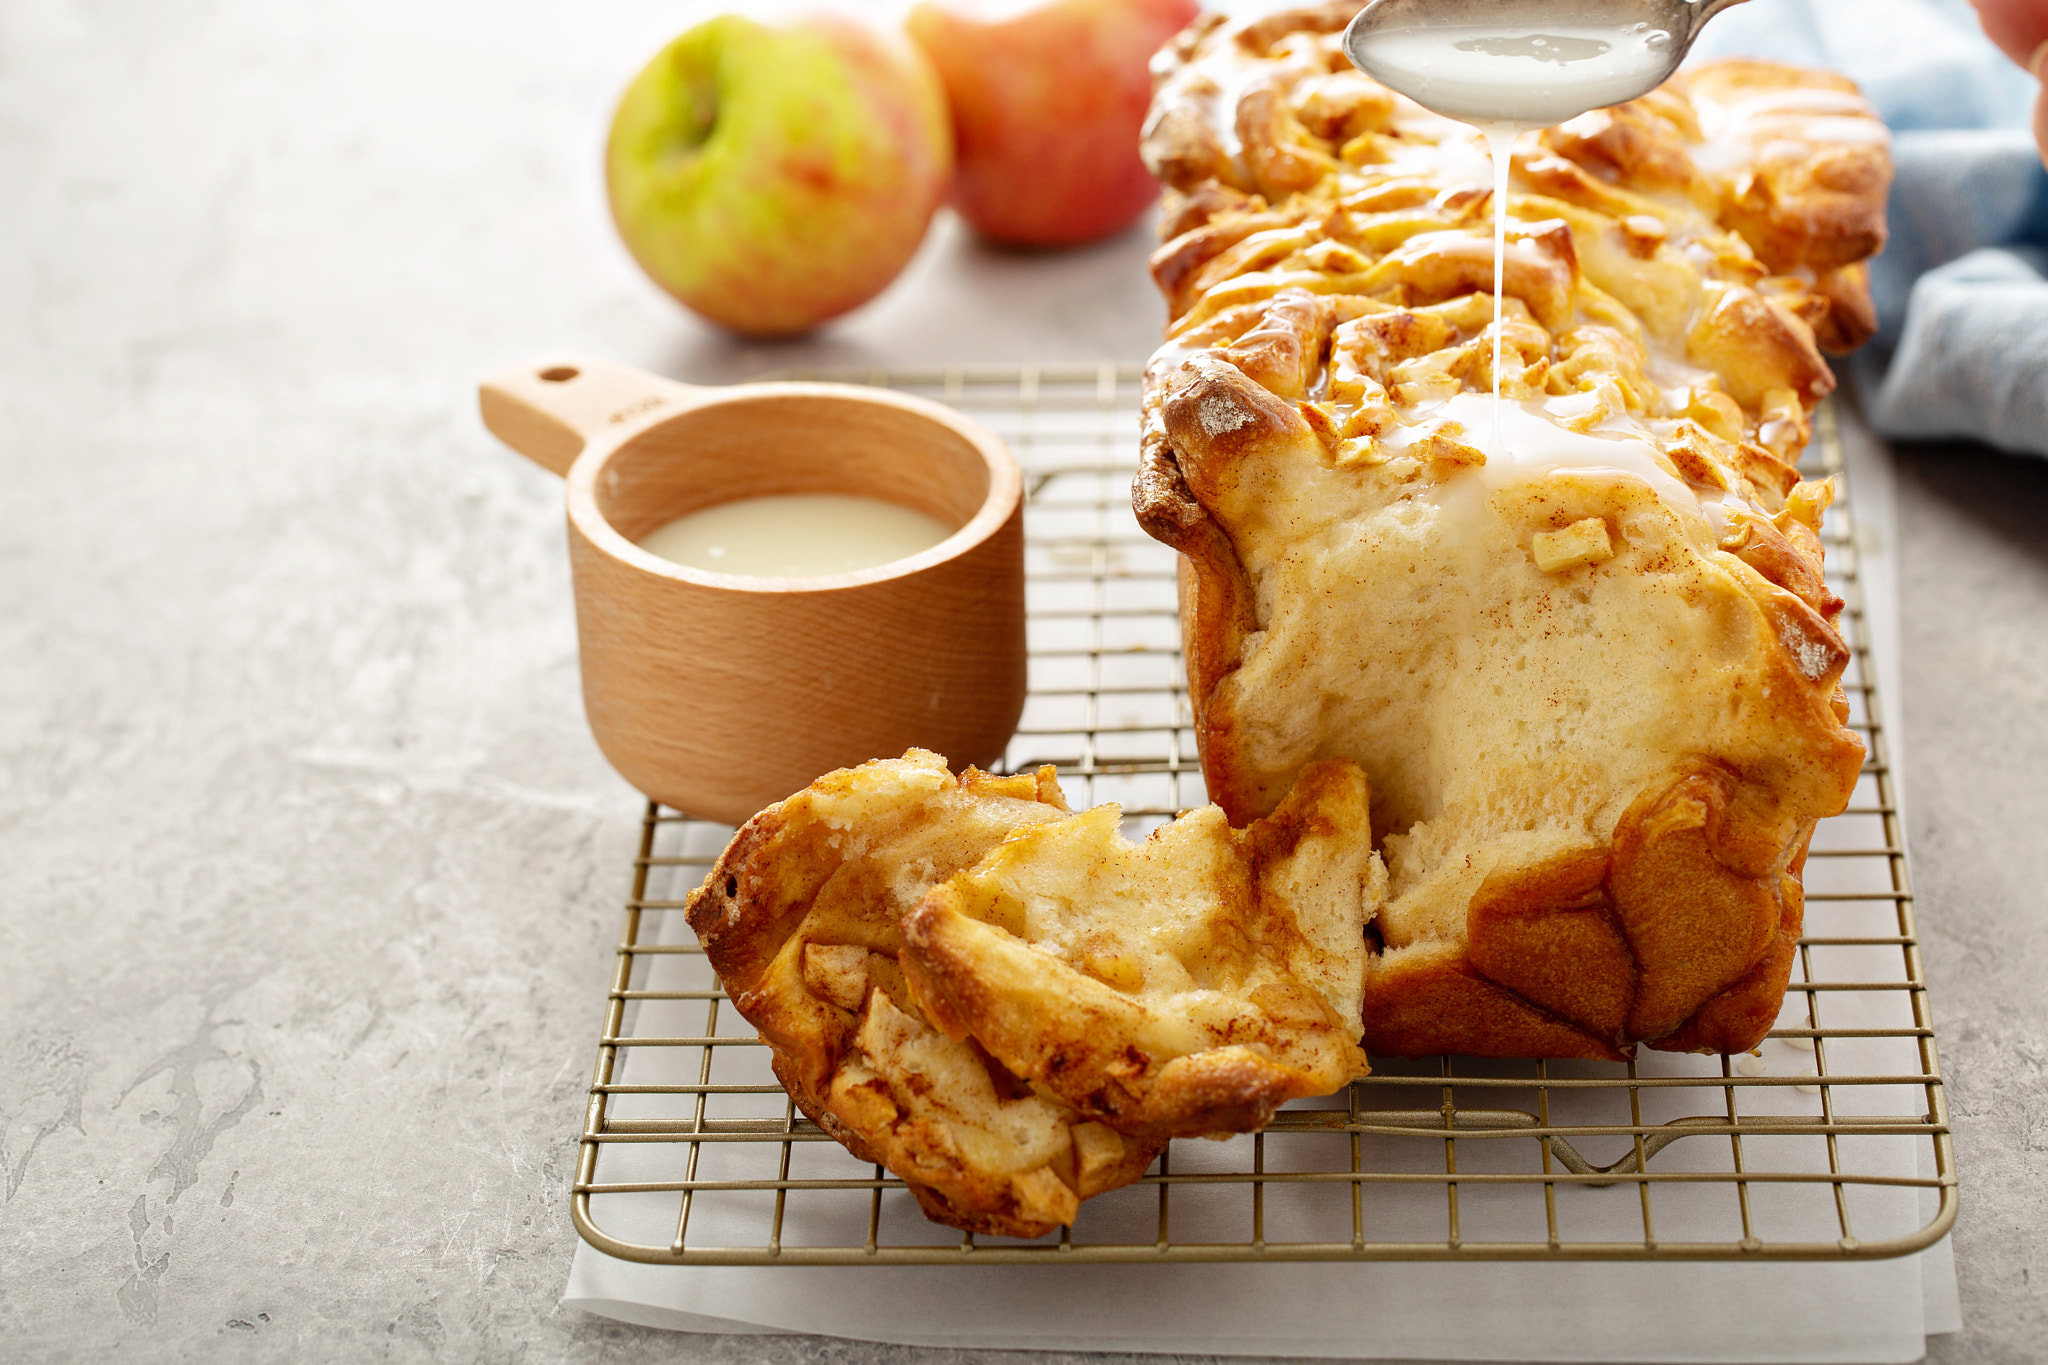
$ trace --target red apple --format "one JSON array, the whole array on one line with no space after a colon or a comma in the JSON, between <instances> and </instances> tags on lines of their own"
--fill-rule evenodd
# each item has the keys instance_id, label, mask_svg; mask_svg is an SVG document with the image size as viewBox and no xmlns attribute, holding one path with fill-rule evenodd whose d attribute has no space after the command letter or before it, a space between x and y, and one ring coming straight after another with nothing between
<instances>
[{"instance_id":1,"label":"red apple","mask_svg":"<svg viewBox=\"0 0 2048 1365\"><path fill-rule=\"evenodd\" d=\"M695 311L734 331L757 336L793 335L861 304L882 290L912 257L945 190L951 167L951 141L942 87L924 57L900 37L828 17L776 29L730 14L693 28L664 49L631 83L616 110L607 148L607 181L614 219L630 252L656 282Z\"/></svg>"},{"instance_id":2,"label":"red apple","mask_svg":"<svg viewBox=\"0 0 2048 1365\"><path fill-rule=\"evenodd\" d=\"M990 239L1021 245L1059 247L1099 238L1129 225L1155 197L1158 185L1139 160L1138 139L1152 93L1148 62L1153 53L1199 13L1198 0L1059 0L991 15L990 5L971 6L963 0L926 0L909 12L907 30L937 68L951 104L957 163L951 202L966 220Z\"/></svg>"}]
</instances>

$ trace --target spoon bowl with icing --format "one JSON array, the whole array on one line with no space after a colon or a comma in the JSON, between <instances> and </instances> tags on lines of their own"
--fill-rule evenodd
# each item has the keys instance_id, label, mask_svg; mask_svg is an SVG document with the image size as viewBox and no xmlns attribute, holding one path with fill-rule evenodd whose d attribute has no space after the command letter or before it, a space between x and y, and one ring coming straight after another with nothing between
<instances>
[{"instance_id":1,"label":"spoon bowl with icing","mask_svg":"<svg viewBox=\"0 0 2048 1365\"><path fill-rule=\"evenodd\" d=\"M1437 113L1469 123L1544 127L1648 93L1676 71L1707 19L1740 0L1493 0L1477 5L1458 0L1373 0L1350 24L1343 39L1347 55L1366 74Z\"/></svg>"},{"instance_id":2,"label":"spoon bowl with icing","mask_svg":"<svg viewBox=\"0 0 2048 1365\"><path fill-rule=\"evenodd\" d=\"M511 447L565 478L584 705L598 746L626 780L661 802L691 814L735 825L831 770L921 747L981 766L1000 760L1022 708L1026 684L1021 471L999 438L947 406L888 390L846 384L758 383L709 388L684 385L593 356L562 356L514 367L484 381L478 394L485 425Z\"/></svg>"}]
</instances>

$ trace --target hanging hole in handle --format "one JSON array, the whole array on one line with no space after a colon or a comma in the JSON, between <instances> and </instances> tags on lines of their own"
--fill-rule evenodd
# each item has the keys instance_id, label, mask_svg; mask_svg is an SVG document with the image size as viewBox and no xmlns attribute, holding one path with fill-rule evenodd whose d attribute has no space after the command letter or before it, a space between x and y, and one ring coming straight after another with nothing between
<instances>
[{"instance_id":1,"label":"hanging hole in handle","mask_svg":"<svg viewBox=\"0 0 2048 1365\"><path fill-rule=\"evenodd\" d=\"M541 380L553 383L562 383L577 378L580 372L577 368L569 366L556 366L539 372L538 376Z\"/></svg>"}]
</instances>

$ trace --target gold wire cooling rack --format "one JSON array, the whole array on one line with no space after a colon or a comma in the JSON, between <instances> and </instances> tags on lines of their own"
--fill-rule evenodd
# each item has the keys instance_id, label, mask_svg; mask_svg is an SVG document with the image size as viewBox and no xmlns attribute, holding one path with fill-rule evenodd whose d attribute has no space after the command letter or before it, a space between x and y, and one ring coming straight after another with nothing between
<instances>
[{"instance_id":1,"label":"gold wire cooling rack","mask_svg":"<svg viewBox=\"0 0 2048 1365\"><path fill-rule=\"evenodd\" d=\"M1075 1225L1035 1242L955 1233L924 1220L901 1181L855 1159L795 1110L769 1071L765 1048L729 1005L680 912L732 831L649 804L632 878L573 1186L573 1221L590 1244L622 1259L673 1264L838 1265L1359 1261L1863 1259L1902 1255L1935 1243L1953 1224L1957 1197L1948 1123L1856 559L1852 506L1845 495L1830 518L1827 553L1856 653L1844 683L1870 756L1849 810L1820 827L1807 866L1806 927L1784 1013L1758 1055L1707 1058L1646 1052L1631 1064L1481 1060L1384 1061L1342 1095L1285 1109L1265 1132L1224 1141L1176 1141L1141 1182L1086 1202ZM1054 762L1075 807L1117 800L1133 837L1205 800L1180 668L1173 553L1139 531L1127 503L1137 444L1138 370L1109 366L896 370L827 376L918 392L971 412L1008 441L1025 469L1031 696L1005 761L1014 770ZM1846 477L1833 412L1823 409L1808 472Z\"/></svg>"}]
</instances>

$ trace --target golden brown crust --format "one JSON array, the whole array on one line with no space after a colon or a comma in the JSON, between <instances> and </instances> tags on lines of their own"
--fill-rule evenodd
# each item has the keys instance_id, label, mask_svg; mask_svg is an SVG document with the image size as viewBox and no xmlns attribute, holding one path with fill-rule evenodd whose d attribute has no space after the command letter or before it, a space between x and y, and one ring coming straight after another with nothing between
<instances>
[{"instance_id":1,"label":"golden brown crust","mask_svg":"<svg viewBox=\"0 0 2048 1365\"><path fill-rule=\"evenodd\" d=\"M1876 334L1878 323L1874 301L1870 292L1868 264L1857 262L1827 271L1819 275L1813 286L1815 292L1826 299L1829 306L1823 319L1815 324L1816 338L1822 350L1831 355L1848 355Z\"/></svg>"},{"instance_id":2,"label":"golden brown crust","mask_svg":"<svg viewBox=\"0 0 2048 1365\"><path fill-rule=\"evenodd\" d=\"M1712 302L1687 338L1687 359L1719 374L1730 396L1746 408L1760 411L1767 395L1778 389L1790 389L1811 405L1833 392L1836 380L1819 351L1812 326L1787 304L1746 289L1729 288Z\"/></svg>"},{"instance_id":3,"label":"golden brown crust","mask_svg":"<svg viewBox=\"0 0 2048 1365\"><path fill-rule=\"evenodd\" d=\"M1596 847L1569 851L1541 863L1492 875L1474 896L1467 913L1468 955L1472 969L1544 1010L1619 1049L1629 1044L1627 1022L1637 989L1637 964L1605 886L1611 860L1607 851Z\"/></svg>"},{"instance_id":4,"label":"golden brown crust","mask_svg":"<svg viewBox=\"0 0 2048 1365\"><path fill-rule=\"evenodd\" d=\"M1690 102L1709 140L1730 152L1727 165L1706 172L1718 197L1718 217L1743 235L1764 263L1781 272L1801 266L1823 272L1869 259L1881 250L1886 239L1885 208L1892 172L1888 141L1880 130L1856 126L1870 111L1853 82L1835 73L1768 62L1732 60L1705 64L1675 76L1666 89Z\"/></svg>"},{"instance_id":5,"label":"golden brown crust","mask_svg":"<svg viewBox=\"0 0 2048 1365\"><path fill-rule=\"evenodd\" d=\"M1612 1044L1542 1010L1475 971L1457 944L1426 943L1387 953L1379 958L1366 979L1363 1044L1369 1055L1411 1057L1450 1054L1512 1057L1531 1056L1618 1061L1626 1055Z\"/></svg>"},{"instance_id":6,"label":"golden brown crust","mask_svg":"<svg viewBox=\"0 0 2048 1365\"><path fill-rule=\"evenodd\" d=\"M1764 954L1743 978L1702 1004L1682 1026L1650 1045L1660 1050L1709 1053L1735 1053L1756 1050L1777 1021L1797 951L1803 920L1803 889L1797 877L1788 873L1778 879L1780 918L1776 931Z\"/></svg>"},{"instance_id":7,"label":"golden brown crust","mask_svg":"<svg viewBox=\"0 0 2048 1365\"><path fill-rule=\"evenodd\" d=\"M1292 221L1287 215L1250 211L1232 212L1219 219L1210 217L1164 242L1150 257L1150 269L1154 282L1176 312L1183 311L1202 281L1202 271L1224 253L1258 233L1289 226ZM1249 204L1263 201L1225 191L1212 180L1206 186L1229 197Z\"/></svg>"},{"instance_id":8,"label":"golden brown crust","mask_svg":"<svg viewBox=\"0 0 2048 1365\"><path fill-rule=\"evenodd\" d=\"M1228 213L1255 213L1264 208L1264 200L1232 189L1214 180L1204 180L1188 193L1169 188L1163 189L1158 230L1160 242L1167 243L1206 224L1213 219Z\"/></svg>"},{"instance_id":9,"label":"golden brown crust","mask_svg":"<svg viewBox=\"0 0 2048 1365\"><path fill-rule=\"evenodd\" d=\"M1872 330L1865 259L1881 245L1889 162L1882 126L1844 80L1766 63L1710 64L1639 100L1524 139L1515 151L1502 323L1502 394L1566 430L1642 440L1654 497L1561 471L1555 493L1492 474L1479 432L1426 414L1493 383L1491 201L1465 134L1348 70L1334 37L1356 6L1335 5L1203 28L1163 56L1147 155L1174 193L1154 271L1173 318L1146 380L1144 445L1133 505L1147 531L1178 550L1189 693L1211 797L1240 825L1270 812L1306 762L1347 755L1369 768L1394 883L1365 997L1368 1050L1615 1057L1634 1048L1750 1047L1770 1025L1800 918L1795 863L1815 820L1844 804L1862 761L1837 682L1848 657L1816 533L1829 490L1797 480L1812 407L1835 386L1822 352L1849 350ZM1640 738L1588 756L1582 728L1545 729L1612 674L1651 679L1656 696L1604 700ZM1433 698L1489 676L1550 708L1525 714L1542 745L1517 752L1505 723ZM1515 538L1588 528L1580 554L1513 563ZM1423 730L1465 749L1397 751ZM1600 645L1585 614L1624 610ZM1697 683L1653 679L1660 666L1692 673Z\"/></svg>"},{"instance_id":10,"label":"golden brown crust","mask_svg":"<svg viewBox=\"0 0 2048 1365\"><path fill-rule=\"evenodd\" d=\"M1161 418L1149 419L1132 493L1136 518L1147 533L1181 552L1178 576L1181 619L1188 625L1183 634L1188 676L1219 680L1236 666L1245 636L1255 626L1250 588L1229 538L1189 490L1178 462L1173 459ZM1190 693L1199 745L1221 720L1208 713L1213 687ZM1221 803L1234 823L1243 824L1253 815L1227 801ZM1164 389L1152 384L1145 399L1148 410L1163 400Z\"/></svg>"},{"instance_id":11,"label":"golden brown crust","mask_svg":"<svg viewBox=\"0 0 2048 1365\"><path fill-rule=\"evenodd\" d=\"M1640 798L1623 818L1615 836L1608 885L1618 920L1639 967L1639 986L1625 1026L1630 1036L1655 1042L1677 1030L1705 1002L1741 980L1763 958L1781 916L1775 867L1762 876L1748 876L1728 864L1742 859L1728 849L1729 811L1739 779L1718 764L1702 763L1667 790Z\"/></svg>"}]
</instances>

